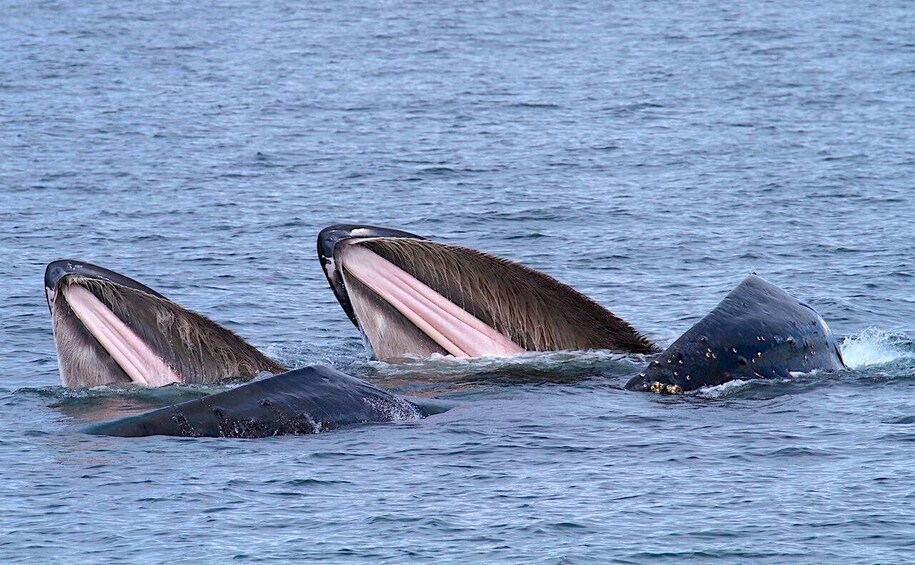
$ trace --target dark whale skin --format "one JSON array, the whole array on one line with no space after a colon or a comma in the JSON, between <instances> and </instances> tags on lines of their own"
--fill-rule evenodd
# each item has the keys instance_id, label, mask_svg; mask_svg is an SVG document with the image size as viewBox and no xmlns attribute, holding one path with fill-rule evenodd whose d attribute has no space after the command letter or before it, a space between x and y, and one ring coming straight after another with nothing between
<instances>
[{"instance_id":1,"label":"dark whale skin","mask_svg":"<svg viewBox=\"0 0 915 565\"><path fill-rule=\"evenodd\" d=\"M837 370L845 368L835 337L817 312L774 285L755 275L750 275L720 302L715 309L681 336L640 374L626 384L627 389L673 394L709 386L715 386L733 380L788 378L791 372L805 373L815 370Z\"/></svg>"},{"instance_id":2,"label":"dark whale skin","mask_svg":"<svg viewBox=\"0 0 915 565\"><path fill-rule=\"evenodd\" d=\"M313 366L295 370L245 384L230 390L134 416L96 425L86 431L93 434L128 437L159 435L170 436L256 438L289 434L313 434L356 424L416 419L424 416L417 406L390 393L329 367Z\"/></svg>"}]
</instances>

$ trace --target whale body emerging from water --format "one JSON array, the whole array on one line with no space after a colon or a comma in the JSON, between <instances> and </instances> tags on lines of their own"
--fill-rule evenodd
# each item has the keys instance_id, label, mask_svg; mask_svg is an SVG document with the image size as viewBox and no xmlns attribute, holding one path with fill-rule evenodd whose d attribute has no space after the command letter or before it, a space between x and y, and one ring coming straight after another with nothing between
<instances>
[{"instance_id":1,"label":"whale body emerging from water","mask_svg":"<svg viewBox=\"0 0 915 565\"><path fill-rule=\"evenodd\" d=\"M302 368L242 385L230 390L139 415L97 425L88 430L93 434L129 437L160 435L174 436L256 438L289 434L313 434L358 424L413 420L426 416L427 412L411 402L329 367L315 366Z\"/></svg>"},{"instance_id":2,"label":"whale body emerging from water","mask_svg":"<svg viewBox=\"0 0 915 565\"><path fill-rule=\"evenodd\" d=\"M430 413L411 402L328 367L308 367L288 372L229 330L204 317L186 309L139 282L109 270L80 261L66 260L49 263L45 275L46 295L53 322L54 335L63 384L72 388L127 383L156 386L248 379L268 373L276 374L220 393L135 416L96 425L89 432L106 435L127 436L165 435L254 438L276 435L317 433L355 424L416 419Z\"/></svg>"},{"instance_id":3,"label":"whale body emerging from water","mask_svg":"<svg viewBox=\"0 0 915 565\"><path fill-rule=\"evenodd\" d=\"M376 357L385 361L407 356L427 356L437 353L462 357L512 355L524 351L604 349L636 353L655 353L656 347L624 321L571 288L540 272L469 248L433 242L407 232L380 227L340 224L323 229L318 236L318 256L328 281L348 317L363 332ZM756 275L749 276L712 311L626 385L627 389L674 393L720 384L731 380L788 377L792 373L845 368L835 339L824 320L812 309Z\"/></svg>"},{"instance_id":4,"label":"whale body emerging from water","mask_svg":"<svg viewBox=\"0 0 915 565\"><path fill-rule=\"evenodd\" d=\"M44 277L46 297L51 316L62 382L66 387L90 387L123 383L152 387L178 383L213 383L228 379L250 379L261 373L280 373L286 370L229 330L201 315L188 310L141 283L113 271L81 261L61 260L48 264Z\"/></svg>"},{"instance_id":5,"label":"whale body emerging from water","mask_svg":"<svg viewBox=\"0 0 915 565\"><path fill-rule=\"evenodd\" d=\"M680 337L641 373L626 384L627 389L673 394L736 380L787 378L793 373L805 373L817 370L837 370L846 368L836 340L826 323L813 308L798 301L776 286L755 275L750 275L720 302L717 307Z\"/></svg>"},{"instance_id":6,"label":"whale body emerging from water","mask_svg":"<svg viewBox=\"0 0 915 565\"><path fill-rule=\"evenodd\" d=\"M282 373L210 396L93 427L93 433L122 436L158 435L244 437L316 433L354 424L415 419L431 413L402 398L327 367L309 367L288 372L228 330L180 306L138 282L107 269L76 261L57 261L49 265L44 278L62 376L65 386L90 386L127 382L150 386L178 383L210 383L229 378L250 378L263 373ZM393 229L334 225L319 236L319 253L328 279L343 308L376 349L391 357L426 351L463 356L511 354L528 349L618 349L649 354L655 347L627 324L568 287L541 273L470 249L433 243ZM795 373L845 368L837 343L825 321L811 308L753 274L734 289L711 313L697 323L625 386L629 389L675 394L738 379L783 378Z\"/></svg>"},{"instance_id":7,"label":"whale body emerging from water","mask_svg":"<svg viewBox=\"0 0 915 565\"><path fill-rule=\"evenodd\" d=\"M620 352L647 353L658 351L656 346L621 319L577 291L547 275L514 262L464 247L430 241L405 231L370 226L339 224L324 228L317 237L318 256L332 290L351 321L363 332L376 358L387 361L410 356L452 355L456 357L509 356L528 351L607 349Z\"/></svg>"}]
</instances>

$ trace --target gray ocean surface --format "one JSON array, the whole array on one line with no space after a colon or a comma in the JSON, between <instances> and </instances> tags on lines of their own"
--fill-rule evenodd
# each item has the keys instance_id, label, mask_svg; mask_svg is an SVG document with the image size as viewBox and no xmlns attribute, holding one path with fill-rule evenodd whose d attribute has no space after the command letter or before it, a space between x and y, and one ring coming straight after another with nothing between
<instances>
[{"instance_id":1,"label":"gray ocean surface","mask_svg":"<svg viewBox=\"0 0 915 565\"><path fill-rule=\"evenodd\" d=\"M402 2L105 2L0 0L0 562L252 562L279 559L314 562L772 562L910 562L915 559L915 8L911 2L478 2L465 4ZM511 360L374 362L330 292L314 255L318 229L342 221L389 226L495 253L540 269L584 292L666 347L752 271L816 308L841 338L849 372L798 376L790 381L734 383L676 398L621 390L647 359L604 352L534 354ZM41 277L46 262L75 257L120 271L225 325L289 366L325 363L403 394L443 400L454 408L425 420L358 427L316 435L252 440L93 437L83 432L89 422L187 399L210 390L64 390L61 385Z\"/></svg>"}]
</instances>

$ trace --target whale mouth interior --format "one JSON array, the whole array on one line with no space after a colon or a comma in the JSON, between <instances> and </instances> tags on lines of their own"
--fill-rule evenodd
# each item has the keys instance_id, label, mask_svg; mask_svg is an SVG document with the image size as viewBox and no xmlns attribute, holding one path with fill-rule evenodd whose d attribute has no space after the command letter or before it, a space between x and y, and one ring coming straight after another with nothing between
<instances>
[{"instance_id":1,"label":"whale mouth interior","mask_svg":"<svg viewBox=\"0 0 915 565\"><path fill-rule=\"evenodd\" d=\"M456 357L507 356L519 354L525 350L499 331L483 322L401 268L364 246L350 245L345 247L341 254L344 266L344 281L351 284L352 277L383 300L445 352ZM372 334L380 334L380 323L370 324ZM365 322L373 318L362 308L362 316L358 317Z\"/></svg>"},{"instance_id":2,"label":"whale mouth interior","mask_svg":"<svg viewBox=\"0 0 915 565\"><path fill-rule=\"evenodd\" d=\"M359 326L379 359L429 355L436 352L457 357L508 356L528 351L611 349L642 353L654 351L654 346L625 322L591 300L549 276L519 264L469 248L400 236L345 239L335 246L333 264L340 274Z\"/></svg>"},{"instance_id":3,"label":"whale mouth interior","mask_svg":"<svg viewBox=\"0 0 915 565\"><path fill-rule=\"evenodd\" d=\"M143 386L162 386L184 381L181 377L108 307L85 287L77 284L70 284L63 287L63 295L76 316L84 326L132 381Z\"/></svg>"},{"instance_id":4,"label":"whale mouth interior","mask_svg":"<svg viewBox=\"0 0 915 565\"><path fill-rule=\"evenodd\" d=\"M225 328L160 296L106 280L77 275L70 275L61 279L54 289L47 289L61 374L65 385L81 387L131 382L141 386L154 387L177 383L212 383L233 378L250 378L262 372L280 373L284 369Z\"/></svg>"}]
</instances>

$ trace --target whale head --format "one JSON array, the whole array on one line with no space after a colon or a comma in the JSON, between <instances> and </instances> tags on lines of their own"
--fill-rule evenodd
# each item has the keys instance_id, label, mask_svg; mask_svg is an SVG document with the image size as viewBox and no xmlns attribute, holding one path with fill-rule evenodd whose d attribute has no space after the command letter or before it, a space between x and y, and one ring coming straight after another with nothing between
<instances>
[{"instance_id":1,"label":"whale head","mask_svg":"<svg viewBox=\"0 0 915 565\"><path fill-rule=\"evenodd\" d=\"M465 247L431 241L407 232L372 226L337 224L320 231L317 244L319 260L332 290L351 321L362 331L376 358L388 360L411 356L452 355L459 357L504 356L529 351L607 349L625 352L645 353L655 351L654 345L621 319L577 291L547 275L514 262Z\"/></svg>"},{"instance_id":2,"label":"whale head","mask_svg":"<svg viewBox=\"0 0 915 565\"><path fill-rule=\"evenodd\" d=\"M285 370L232 332L201 315L186 309L141 283L113 271L78 260L57 260L48 265L44 275L45 294L50 312L62 383L68 387L88 387L121 383L134 383L141 386L161 386L174 383L210 383L232 378L249 379L262 372L278 373Z\"/></svg>"},{"instance_id":3,"label":"whale head","mask_svg":"<svg viewBox=\"0 0 915 565\"><path fill-rule=\"evenodd\" d=\"M626 384L627 389L673 394L736 380L788 378L791 373L804 373L816 370L837 370L845 367L836 341L827 324L813 308L800 302L776 286L755 275L749 275L708 314L680 337L642 372Z\"/></svg>"}]
</instances>

